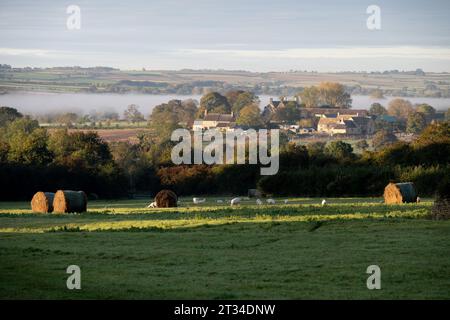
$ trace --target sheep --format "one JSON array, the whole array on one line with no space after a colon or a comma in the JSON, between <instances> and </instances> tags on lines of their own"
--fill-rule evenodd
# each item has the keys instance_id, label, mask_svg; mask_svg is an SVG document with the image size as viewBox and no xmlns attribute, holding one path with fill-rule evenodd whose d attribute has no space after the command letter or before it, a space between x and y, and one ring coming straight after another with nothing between
<instances>
[{"instance_id":1,"label":"sheep","mask_svg":"<svg viewBox=\"0 0 450 320\"><path fill-rule=\"evenodd\" d=\"M328 203L327 202L324 198L321 203L322 206L324 206Z\"/></svg>"},{"instance_id":2,"label":"sheep","mask_svg":"<svg viewBox=\"0 0 450 320\"><path fill-rule=\"evenodd\" d=\"M220 199L215 202L219 203L223 203L223 200Z\"/></svg>"},{"instance_id":3,"label":"sheep","mask_svg":"<svg viewBox=\"0 0 450 320\"><path fill-rule=\"evenodd\" d=\"M156 202L154 202L150 203L147 207L148 208L156 208L157 207Z\"/></svg>"},{"instance_id":4,"label":"sheep","mask_svg":"<svg viewBox=\"0 0 450 320\"><path fill-rule=\"evenodd\" d=\"M258 205L262 205L263 203L260 199L256 199L256 204Z\"/></svg>"},{"instance_id":5,"label":"sheep","mask_svg":"<svg viewBox=\"0 0 450 320\"><path fill-rule=\"evenodd\" d=\"M194 197L193 199L193 203L196 204L204 203L206 200L205 198L196 198Z\"/></svg>"},{"instance_id":6,"label":"sheep","mask_svg":"<svg viewBox=\"0 0 450 320\"><path fill-rule=\"evenodd\" d=\"M287 199L285 199L284 202L284 204L288 204L289 200Z\"/></svg>"},{"instance_id":7,"label":"sheep","mask_svg":"<svg viewBox=\"0 0 450 320\"><path fill-rule=\"evenodd\" d=\"M233 198L230 202L231 206L239 204L241 202L241 198L237 197L238 198Z\"/></svg>"},{"instance_id":8,"label":"sheep","mask_svg":"<svg viewBox=\"0 0 450 320\"><path fill-rule=\"evenodd\" d=\"M275 200L270 198L271 199L267 199L266 202L269 204L274 204L277 202Z\"/></svg>"},{"instance_id":9,"label":"sheep","mask_svg":"<svg viewBox=\"0 0 450 320\"><path fill-rule=\"evenodd\" d=\"M420 197L417 197L416 199L416 203L420 203L421 201Z\"/></svg>"}]
</instances>

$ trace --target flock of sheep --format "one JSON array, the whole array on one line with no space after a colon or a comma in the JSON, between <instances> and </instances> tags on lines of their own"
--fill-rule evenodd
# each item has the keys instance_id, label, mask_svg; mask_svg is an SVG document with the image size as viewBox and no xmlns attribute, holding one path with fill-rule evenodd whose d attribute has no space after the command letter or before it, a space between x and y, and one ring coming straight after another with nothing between
<instances>
[{"instance_id":1,"label":"flock of sheep","mask_svg":"<svg viewBox=\"0 0 450 320\"><path fill-rule=\"evenodd\" d=\"M241 203L242 199L241 197L236 197L230 200L230 205L233 206L237 205ZM192 200L193 204L201 204L206 202L206 198L200 198L194 197ZM266 203L271 205L272 204L276 204L276 203L275 199L269 198L270 199L266 199ZM146 207L149 208L156 208L157 206L156 202L152 202ZM256 199L256 204L259 205L263 205L263 201L260 199ZM216 200L216 203L220 204L224 204L224 200L218 199L220 200ZM326 206L327 202L324 198L321 203L322 206ZM288 204L289 200L285 199L286 200L283 200L284 204ZM178 203L181 203L181 200L178 200Z\"/></svg>"}]
</instances>

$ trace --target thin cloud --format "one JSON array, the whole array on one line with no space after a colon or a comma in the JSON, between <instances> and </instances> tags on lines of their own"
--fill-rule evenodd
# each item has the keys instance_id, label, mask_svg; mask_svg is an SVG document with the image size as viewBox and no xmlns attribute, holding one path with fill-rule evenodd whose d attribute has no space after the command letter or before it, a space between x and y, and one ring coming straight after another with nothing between
<instances>
[{"instance_id":1,"label":"thin cloud","mask_svg":"<svg viewBox=\"0 0 450 320\"><path fill-rule=\"evenodd\" d=\"M240 58L271 59L321 59L328 58L332 59L375 58L394 58L417 59L429 59L450 60L450 48L438 47L421 47L404 46L400 47L357 47L335 48L296 48L276 50L239 50L203 49L183 49L178 52L194 56L209 55L216 55Z\"/></svg>"}]
</instances>

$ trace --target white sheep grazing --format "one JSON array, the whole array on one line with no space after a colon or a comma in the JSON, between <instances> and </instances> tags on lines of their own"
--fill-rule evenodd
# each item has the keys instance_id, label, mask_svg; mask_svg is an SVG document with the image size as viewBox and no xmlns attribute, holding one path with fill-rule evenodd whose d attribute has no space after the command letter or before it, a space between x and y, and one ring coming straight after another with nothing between
<instances>
[{"instance_id":1,"label":"white sheep grazing","mask_svg":"<svg viewBox=\"0 0 450 320\"><path fill-rule=\"evenodd\" d=\"M266 202L269 204L274 204L277 202L275 200L270 198L271 199L267 199Z\"/></svg>"},{"instance_id":2,"label":"white sheep grazing","mask_svg":"<svg viewBox=\"0 0 450 320\"><path fill-rule=\"evenodd\" d=\"M233 198L230 202L231 206L239 204L241 202L241 198L237 197L238 198Z\"/></svg>"},{"instance_id":3,"label":"white sheep grazing","mask_svg":"<svg viewBox=\"0 0 450 320\"><path fill-rule=\"evenodd\" d=\"M288 199L285 199L284 202L284 204L288 204L289 200L288 202Z\"/></svg>"},{"instance_id":4,"label":"white sheep grazing","mask_svg":"<svg viewBox=\"0 0 450 320\"><path fill-rule=\"evenodd\" d=\"M324 206L328 203L327 202L324 198L321 203L322 206Z\"/></svg>"},{"instance_id":5,"label":"white sheep grazing","mask_svg":"<svg viewBox=\"0 0 450 320\"><path fill-rule=\"evenodd\" d=\"M193 198L193 203L196 204L204 203L206 200L205 198Z\"/></svg>"},{"instance_id":6,"label":"white sheep grazing","mask_svg":"<svg viewBox=\"0 0 450 320\"><path fill-rule=\"evenodd\" d=\"M258 205L262 205L263 203L260 199L256 199L256 204Z\"/></svg>"},{"instance_id":7,"label":"white sheep grazing","mask_svg":"<svg viewBox=\"0 0 450 320\"><path fill-rule=\"evenodd\" d=\"M217 199L217 203L223 203L223 200L219 199L218 201Z\"/></svg>"},{"instance_id":8,"label":"white sheep grazing","mask_svg":"<svg viewBox=\"0 0 450 320\"><path fill-rule=\"evenodd\" d=\"M150 203L147 207L148 208L156 208L157 206L156 202L154 202Z\"/></svg>"},{"instance_id":9,"label":"white sheep grazing","mask_svg":"<svg viewBox=\"0 0 450 320\"><path fill-rule=\"evenodd\" d=\"M420 197L417 197L416 199L416 203L420 203L421 201Z\"/></svg>"}]
</instances>

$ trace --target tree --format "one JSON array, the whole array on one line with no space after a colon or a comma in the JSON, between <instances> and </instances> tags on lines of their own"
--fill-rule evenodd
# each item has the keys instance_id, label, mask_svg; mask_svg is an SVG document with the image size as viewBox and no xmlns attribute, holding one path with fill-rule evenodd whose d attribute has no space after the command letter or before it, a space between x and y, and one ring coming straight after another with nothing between
<instances>
[{"instance_id":1,"label":"tree","mask_svg":"<svg viewBox=\"0 0 450 320\"><path fill-rule=\"evenodd\" d=\"M449 122L444 122L440 123L431 124L424 129L419 136L414 142L415 145L443 144L450 144L450 126Z\"/></svg>"},{"instance_id":2,"label":"tree","mask_svg":"<svg viewBox=\"0 0 450 320\"><path fill-rule=\"evenodd\" d=\"M374 135L372 141L372 145L374 149L379 150L384 147L394 143L398 140L396 136L390 131L386 130L381 130Z\"/></svg>"},{"instance_id":3,"label":"tree","mask_svg":"<svg viewBox=\"0 0 450 320\"><path fill-rule=\"evenodd\" d=\"M76 132L70 133L66 130L58 130L51 135L49 139L49 148L55 156L54 162L61 165L71 168L82 168L95 169L112 163L112 156L108 144L101 139L96 132Z\"/></svg>"},{"instance_id":4,"label":"tree","mask_svg":"<svg viewBox=\"0 0 450 320\"><path fill-rule=\"evenodd\" d=\"M39 128L39 123L35 120L31 120L28 118L20 118L10 123L7 127L5 135L8 143L8 161L13 162L27 164L41 165L49 163L52 159L52 155L47 146L48 137L46 129Z\"/></svg>"},{"instance_id":5,"label":"tree","mask_svg":"<svg viewBox=\"0 0 450 320\"><path fill-rule=\"evenodd\" d=\"M245 106L241 111L236 121L238 125L247 127L256 128L262 127L264 125L258 105L254 104L250 104L250 105Z\"/></svg>"},{"instance_id":6,"label":"tree","mask_svg":"<svg viewBox=\"0 0 450 320\"><path fill-rule=\"evenodd\" d=\"M349 93L345 92L345 88L342 84L333 82L321 82L318 87L319 93L319 101L323 104L327 105L331 107L340 108L350 108L352 100Z\"/></svg>"},{"instance_id":7,"label":"tree","mask_svg":"<svg viewBox=\"0 0 450 320\"><path fill-rule=\"evenodd\" d=\"M22 118L23 116L21 113L16 110L16 109L4 106L0 107L0 127L3 127L7 125L7 123L11 122L19 118Z\"/></svg>"},{"instance_id":8,"label":"tree","mask_svg":"<svg viewBox=\"0 0 450 320\"><path fill-rule=\"evenodd\" d=\"M243 90L230 90L226 92L224 96L225 96L229 103L231 107L232 106L236 103L237 99L242 93L247 92Z\"/></svg>"},{"instance_id":9,"label":"tree","mask_svg":"<svg viewBox=\"0 0 450 320\"><path fill-rule=\"evenodd\" d=\"M230 105L232 105L232 111L233 111L235 116L238 116L241 110L245 107L251 105L260 103L259 102L259 100L257 96L250 92L245 91L243 92L237 96L233 104L230 101Z\"/></svg>"},{"instance_id":10,"label":"tree","mask_svg":"<svg viewBox=\"0 0 450 320\"><path fill-rule=\"evenodd\" d=\"M107 120L111 120L115 121L119 120L119 114L117 112L113 111L105 111L102 116L102 119ZM86 122L85 120L84 122Z\"/></svg>"},{"instance_id":11,"label":"tree","mask_svg":"<svg viewBox=\"0 0 450 320\"><path fill-rule=\"evenodd\" d=\"M359 149L363 151L367 150L369 147L369 146L366 140L364 139L362 140L361 140L357 142L356 142L355 146Z\"/></svg>"},{"instance_id":12,"label":"tree","mask_svg":"<svg viewBox=\"0 0 450 320\"><path fill-rule=\"evenodd\" d=\"M220 113L231 113L231 107L228 101L224 96L219 93L215 92L210 92L202 97L200 101L200 107L198 111L198 115L203 118L205 110L209 112Z\"/></svg>"},{"instance_id":13,"label":"tree","mask_svg":"<svg viewBox=\"0 0 450 320\"><path fill-rule=\"evenodd\" d=\"M139 110L139 106L138 106L134 104L130 104L124 112L124 118L130 122L135 123L135 122L144 121L145 119L141 112Z\"/></svg>"},{"instance_id":14,"label":"tree","mask_svg":"<svg viewBox=\"0 0 450 320\"><path fill-rule=\"evenodd\" d=\"M294 123L300 120L300 110L297 105L295 101L290 101L286 103L284 107L281 107L277 108L275 113L272 117L272 121L273 120L280 122Z\"/></svg>"},{"instance_id":15,"label":"tree","mask_svg":"<svg viewBox=\"0 0 450 320\"><path fill-rule=\"evenodd\" d=\"M316 158L322 156L324 153L326 143L318 141L316 142L312 142L307 144L307 147L308 153L310 157L314 157Z\"/></svg>"},{"instance_id":16,"label":"tree","mask_svg":"<svg viewBox=\"0 0 450 320\"><path fill-rule=\"evenodd\" d=\"M71 127L73 123L74 123L77 121L78 117L79 116L75 113L68 112L70 113L65 113L58 116L57 121L62 124L66 125L67 127Z\"/></svg>"},{"instance_id":17,"label":"tree","mask_svg":"<svg viewBox=\"0 0 450 320\"><path fill-rule=\"evenodd\" d=\"M400 119L406 120L407 119L409 114L415 111L411 103L407 100L396 98L391 101L388 106L388 114L396 117Z\"/></svg>"},{"instance_id":18,"label":"tree","mask_svg":"<svg viewBox=\"0 0 450 320\"><path fill-rule=\"evenodd\" d=\"M410 114L409 114L407 119L406 132L409 133L417 134L421 132L426 126L427 122L424 114L419 112L415 112Z\"/></svg>"},{"instance_id":19,"label":"tree","mask_svg":"<svg viewBox=\"0 0 450 320\"><path fill-rule=\"evenodd\" d=\"M319 91L317 87L313 86L309 87L307 87L301 92L298 95L305 106L307 108L313 108L318 106L319 102Z\"/></svg>"},{"instance_id":20,"label":"tree","mask_svg":"<svg viewBox=\"0 0 450 320\"><path fill-rule=\"evenodd\" d=\"M325 154L326 154L339 160L341 160L350 159L354 157L353 151L353 147L349 144L342 141L332 141L327 144L325 148Z\"/></svg>"},{"instance_id":21,"label":"tree","mask_svg":"<svg viewBox=\"0 0 450 320\"><path fill-rule=\"evenodd\" d=\"M371 115L378 116L385 115L387 114L387 110L379 103L373 103L370 108L369 110L369 114Z\"/></svg>"},{"instance_id":22,"label":"tree","mask_svg":"<svg viewBox=\"0 0 450 320\"><path fill-rule=\"evenodd\" d=\"M283 169L290 168L307 168L309 164L309 158L307 149L305 146L294 143L290 143L286 144L286 146L281 150L280 155L280 163Z\"/></svg>"},{"instance_id":23,"label":"tree","mask_svg":"<svg viewBox=\"0 0 450 320\"><path fill-rule=\"evenodd\" d=\"M170 100L169 102L161 104L155 107L154 108L150 117L150 128L153 129L154 136L158 142L169 140L173 131L194 121L197 110L197 102L191 99L186 101L176 100Z\"/></svg>"},{"instance_id":24,"label":"tree","mask_svg":"<svg viewBox=\"0 0 450 320\"><path fill-rule=\"evenodd\" d=\"M428 118L434 116L436 112L435 108L434 108L428 104L424 103L416 106L416 112L420 113L424 115Z\"/></svg>"}]
</instances>

